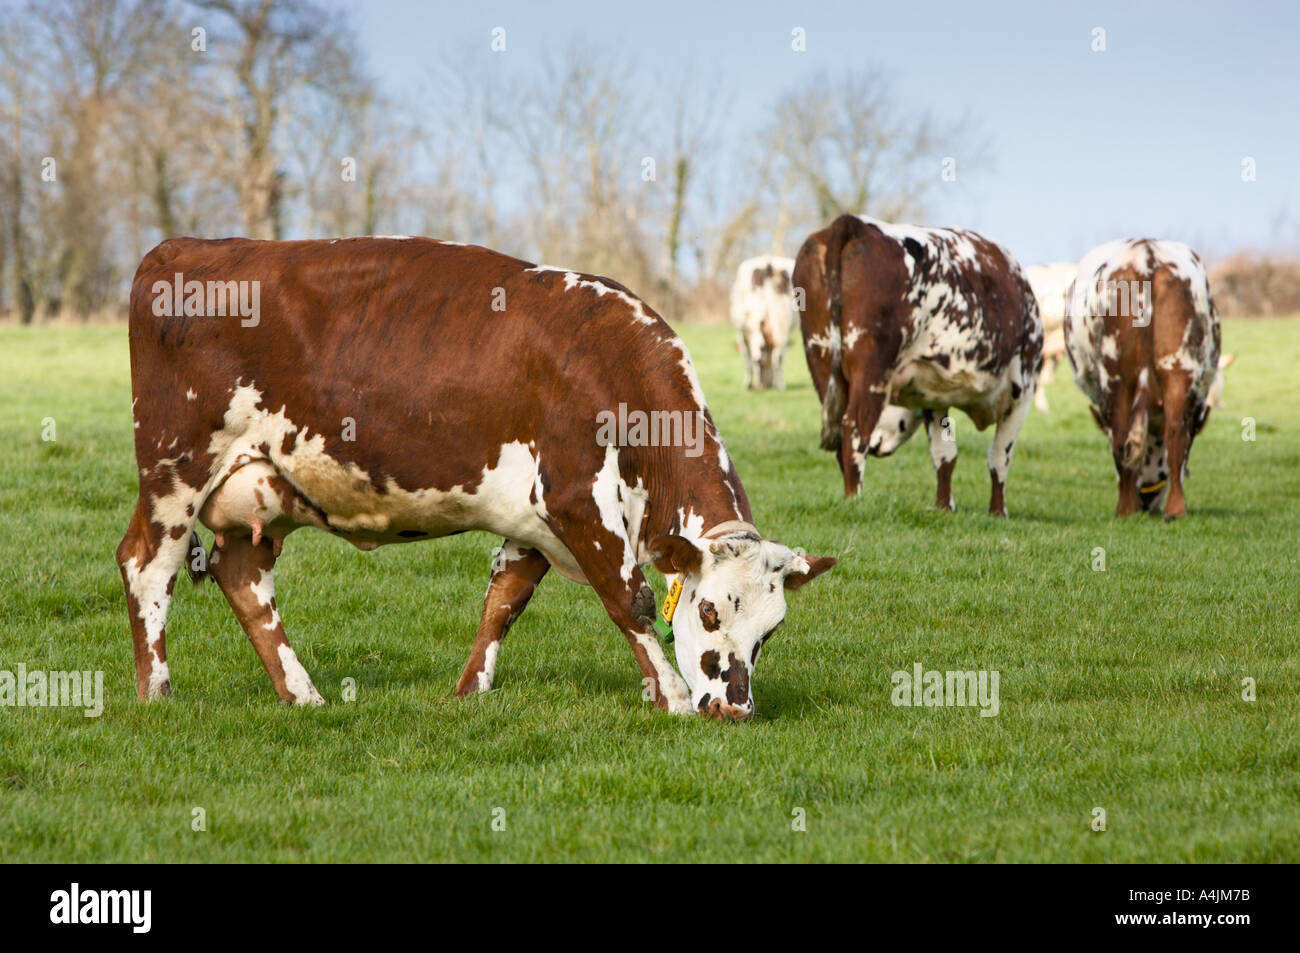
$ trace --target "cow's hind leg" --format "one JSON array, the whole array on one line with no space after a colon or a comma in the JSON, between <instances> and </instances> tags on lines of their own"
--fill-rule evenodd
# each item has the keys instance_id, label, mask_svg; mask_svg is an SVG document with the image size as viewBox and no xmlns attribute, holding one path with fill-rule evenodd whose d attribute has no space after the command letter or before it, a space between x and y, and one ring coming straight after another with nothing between
<instances>
[{"instance_id":1,"label":"cow's hind leg","mask_svg":"<svg viewBox=\"0 0 1300 953\"><path fill-rule=\"evenodd\" d=\"M178 481L172 495L162 499L142 493L116 555L126 592L132 631L138 699L145 700L170 696L172 692L166 656L165 627L175 579L189 552L190 536L196 517L198 493L189 491Z\"/></svg>"},{"instance_id":2,"label":"cow's hind leg","mask_svg":"<svg viewBox=\"0 0 1300 953\"><path fill-rule=\"evenodd\" d=\"M951 481L957 458L957 448L954 428L946 410L941 413L925 410L923 416L929 441L930 452L937 477L936 507L956 512L956 508L951 489ZM948 425L944 426L946 420Z\"/></svg>"},{"instance_id":3,"label":"cow's hind leg","mask_svg":"<svg viewBox=\"0 0 1300 953\"><path fill-rule=\"evenodd\" d=\"M1186 509L1182 480L1191 442L1191 423L1188 407L1189 382L1184 375L1170 373L1165 376L1163 390L1164 424L1164 435L1168 468L1168 494L1165 501L1164 514L1166 520L1178 519L1185 515Z\"/></svg>"},{"instance_id":4,"label":"cow's hind leg","mask_svg":"<svg viewBox=\"0 0 1300 953\"><path fill-rule=\"evenodd\" d=\"M1034 378L1030 376L1026 385L1013 385L1018 391L1012 402L997 422L995 433L988 452L988 465L991 481L991 490L989 514L1006 518L1005 486L1016 439L1032 405L1034 394Z\"/></svg>"},{"instance_id":5,"label":"cow's hind leg","mask_svg":"<svg viewBox=\"0 0 1300 953\"><path fill-rule=\"evenodd\" d=\"M537 585L549 568L549 561L538 550L523 547L506 539L493 562L491 578L486 595L477 637L470 656L458 682L456 693L461 698L476 692L487 692L492 687L496 662L502 642L510 627L529 602Z\"/></svg>"},{"instance_id":6,"label":"cow's hind leg","mask_svg":"<svg viewBox=\"0 0 1300 953\"><path fill-rule=\"evenodd\" d=\"M224 593L244 631L257 652L281 701L287 703L321 705L325 703L288 641L275 602L274 584L275 544L271 538L261 539L256 546L249 535L225 533L220 538L210 560L209 571Z\"/></svg>"}]
</instances>

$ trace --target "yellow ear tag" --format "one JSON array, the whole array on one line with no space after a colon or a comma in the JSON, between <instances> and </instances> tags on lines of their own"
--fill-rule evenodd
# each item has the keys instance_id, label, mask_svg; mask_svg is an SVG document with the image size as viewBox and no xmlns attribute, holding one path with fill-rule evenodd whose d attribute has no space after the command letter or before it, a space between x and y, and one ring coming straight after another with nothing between
<instances>
[{"instance_id":1,"label":"yellow ear tag","mask_svg":"<svg viewBox=\"0 0 1300 953\"><path fill-rule=\"evenodd\" d=\"M662 606L660 619L656 620L654 627L665 643L671 643L674 639L672 627L672 622L682 591L682 585L679 579L674 579L670 586Z\"/></svg>"}]
</instances>

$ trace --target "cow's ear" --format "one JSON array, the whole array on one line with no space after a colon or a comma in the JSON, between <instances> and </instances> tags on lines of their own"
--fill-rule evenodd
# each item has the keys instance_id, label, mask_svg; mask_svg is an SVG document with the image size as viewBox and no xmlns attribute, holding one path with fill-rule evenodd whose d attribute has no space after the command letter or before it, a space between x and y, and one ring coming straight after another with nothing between
<instances>
[{"instance_id":1,"label":"cow's ear","mask_svg":"<svg viewBox=\"0 0 1300 953\"><path fill-rule=\"evenodd\" d=\"M838 561L832 557L803 556L797 558L792 565L792 569L784 576L784 587L788 590L796 590L836 565Z\"/></svg>"},{"instance_id":2,"label":"cow's ear","mask_svg":"<svg viewBox=\"0 0 1300 953\"><path fill-rule=\"evenodd\" d=\"M702 561L702 551L691 541L680 535L660 535L650 540L649 551L654 565L661 572L667 574L688 574L699 571Z\"/></svg>"}]
</instances>

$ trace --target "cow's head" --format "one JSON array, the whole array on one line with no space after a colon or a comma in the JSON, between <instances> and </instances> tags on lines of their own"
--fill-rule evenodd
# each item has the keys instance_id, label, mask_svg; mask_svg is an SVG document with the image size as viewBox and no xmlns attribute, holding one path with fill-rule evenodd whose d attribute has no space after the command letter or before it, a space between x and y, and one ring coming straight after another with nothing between
<instances>
[{"instance_id":1,"label":"cow's head","mask_svg":"<svg viewBox=\"0 0 1300 953\"><path fill-rule=\"evenodd\" d=\"M911 409L891 404L887 404L882 411L875 427L872 432L868 447L868 453L873 456L882 457L890 455L906 442L919 427L921 420L920 413Z\"/></svg>"},{"instance_id":2,"label":"cow's head","mask_svg":"<svg viewBox=\"0 0 1300 953\"><path fill-rule=\"evenodd\" d=\"M1167 451L1162 433L1158 431L1148 437L1139 471L1138 488L1138 501L1143 512L1158 512L1163 509L1168 492L1169 469ZM1210 409L1208 405L1197 405L1189 414L1190 431L1188 453L1192 438L1200 434L1208 420ZM1190 472L1185 457L1180 478L1185 479Z\"/></svg>"},{"instance_id":3,"label":"cow's head","mask_svg":"<svg viewBox=\"0 0 1300 953\"><path fill-rule=\"evenodd\" d=\"M804 556L779 543L763 539L753 532L739 532L697 542L679 535L659 536L649 546L655 566L664 574L681 576L682 592L672 621L677 664L691 691L692 701L698 711L721 720L752 718L754 703L750 688L752 673L764 644L782 622L786 611L785 591L797 589L836 564L835 558Z\"/></svg>"}]
</instances>

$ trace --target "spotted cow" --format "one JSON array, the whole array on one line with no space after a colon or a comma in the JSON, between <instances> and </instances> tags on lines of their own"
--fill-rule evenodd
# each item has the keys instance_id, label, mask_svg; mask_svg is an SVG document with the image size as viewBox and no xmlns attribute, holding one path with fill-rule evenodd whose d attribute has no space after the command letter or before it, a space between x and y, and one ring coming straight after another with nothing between
<instances>
[{"instance_id":1,"label":"spotted cow","mask_svg":"<svg viewBox=\"0 0 1300 953\"><path fill-rule=\"evenodd\" d=\"M783 364L796 316L791 286L792 259L766 255L748 259L739 266L730 297L730 319L737 333L737 346L745 361L745 387L753 389L785 389Z\"/></svg>"},{"instance_id":2,"label":"spotted cow","mask_svg":"<svg viewBox=\"0 0 1300 953\"><path fill-rule=\"evenodd\" d=\"M1090 401L1092 416L1109 440L1119 482L1117 516L1162 509L1169 520L1185 515L1183 484L1191 442L1204 426L1210 410L1209 393L1220 367L1220 328L1204 267L1194 252L1181 242L1133 239L1113 241L1090 251L1080 262L1079 274L1069 294L1065 323L1066 346L1077 384Z\"/></svg>"},{"instance_id":3,"label":"spotted cow","mask_svg":"<svg viewBox=\"0 0 1300 953\"><path fill-rule=\"evenodd\" d=\"M284 703L323 703L285 634L274 590L274 568L286 536L306 525L364 549L480 529L500 537L474 646L456 689L462 695L490 690L503 638L549 568L594 588L612 622L625 636L657 707L733 720L752 716L751 676L762 645L784 619L787 594L831 567L834 559L806 556L758 535L744 488L711 418L685 345L656 313L624 287L608 279L530 264L483 248L423 239L360 238L330 241L169 240L148 253L136 274L131 295L130 343L139 498L117 556L127 593L140 699L171 695L164 630L176 574L190 560L203 576L196 523L216 534L205 568L224 593ZM684 584L674 624L677 672L654 636L655 598L641 571L649 561ZM203 300L204 285L245 286L261 288L257 320L218 316ZM663 440L610 435L605 425L614 413L661 413ZM183 313L159 315L158 298L168 285L186 289Z\"/></svg>"},{"instance_id":4,"label":"spotted cow","mask_svg":"<svg viewBox=\"0 0 1300 953\"><path fill-rule=\"evenodd\" d=\"M1077 274L1078 266L1074 263L1054 263L1046 265L1025 266L1024 273L1035 295L1044 329L1043 366L1039 379L1034 405L1044 413L1051 412L1045 388L1054 382L1055 370L1065 354L1064 329L1065 297Z\"/></svg>"},{"instance_id":5,"label":"spotted cow","mask_svg":"<svg viewBox=\"0 0 1300 953\"><path fill-rule=\"evenodd\" d=\"M1030 406L1041 364L1042 327L1033 294L1011 253L975 232L892 224L846 215L808 238L797 256L793 284L805 294L801 319L806 359L823 407L821 447L835 453L843 476L846 496L860 492L866 457L889 454L924 422L938 479L937 506L955 510L950 483L958 452L948 409L958 407L981 429L996 425L987 460L992 483L989 512L1006 516L1004 490L1015 441Z\"/></svg>"}]
</instances>

